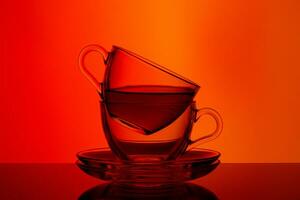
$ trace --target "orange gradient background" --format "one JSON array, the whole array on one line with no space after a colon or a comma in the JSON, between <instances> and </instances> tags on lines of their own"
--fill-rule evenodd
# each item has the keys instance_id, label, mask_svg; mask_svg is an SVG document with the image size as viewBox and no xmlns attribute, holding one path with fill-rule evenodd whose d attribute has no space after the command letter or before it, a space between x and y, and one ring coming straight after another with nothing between
<instances>
[{"instance_id":1,"label":"orange gradient background","mask_svg":"<svg viewBox=\"0 0 300 200\"><path fill-rule=\"evenodd\" d=\"M74 162L76 152L89 148L107 146L100 123L99 98L94 87L81 74L78 65L78 54L84 45L92 43L100 44L109 50L115 44L136 52L200 84L201 88L196 98L198 107L211 107L217 109L224 119L224 129L221 137L202 146L222 152L221 162L300 162L300 120L299 116L300 106L300 22L300 5L298 1L289 0L283 1L240 1L236 0L222 1L93 1L64 0L40 1L34 0L24 1L12 0L2 2L0 9L1 30L0 35L0 88L1 94L0 137L0 162ZM209 130L211 127L209 117L193 129L193 136ZM100 58L96 57L98 64L96 71L99 75L103 70Z\"/></svg>"}]
</instances>

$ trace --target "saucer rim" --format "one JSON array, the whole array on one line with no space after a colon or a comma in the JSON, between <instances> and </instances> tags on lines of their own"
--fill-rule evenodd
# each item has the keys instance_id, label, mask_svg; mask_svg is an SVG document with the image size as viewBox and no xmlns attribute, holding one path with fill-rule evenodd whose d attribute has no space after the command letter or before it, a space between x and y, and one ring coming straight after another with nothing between
<instances>
[{"instance_id":1,"label":"saucer rim","mask_svg":"<svg viewBox=\"0 0 300 200\"><path fill-rule=\"evenodd\" d=\"M89 168L100 170L108 171L112 170L111 168L107 168L107 169L99 167L89 165L85 163L78 159L78 160L75 161L75 163L78 167L79 165L84 167ZM221 164L221 160L218 159L212 162L213 163L205 164L201 165L201 168L204 168L213 166ZM180 164L182 164L181 162Z\"/></svg>"},{"instance_id":2,"label":"saucer rim","mask_svg":"<svg viewBox=\"0 0 300 200\"><path fill-rule=\"evenodd\" d=\"M122 160L116 156L114 154L109 147L103 147L99 148L94 148L80 151L76 153L76 155L77 159L81 161L83 159L91 161L101 162L105 162L107 164L126 164L130 165L133 164L137 165L142 164L153 164L153 162L146 162L136 161L126 160ZM112 155L117 159L108 161L109 160L101 160L93 158L90 158L82 156L82 154L90 152L94 152L96 151L109 151L113 154ZM196 151L201 152L210 152L216 154L216 155L210 158L206 158L202 159L200 158L194 160L197 160L198 162L202 161L201 162L212 160L217 160L220 158L221 154L220 152L214 150L202 148L194 148L190 150L191 152ZM183 155L179 156L176 159L172 160L168 160L160 161L159 164L164 164L168 165L176 163L177 164L181 164L188 163L188 160L183 160L181 161L177 159Z\"/></svg>"}]
</instances>

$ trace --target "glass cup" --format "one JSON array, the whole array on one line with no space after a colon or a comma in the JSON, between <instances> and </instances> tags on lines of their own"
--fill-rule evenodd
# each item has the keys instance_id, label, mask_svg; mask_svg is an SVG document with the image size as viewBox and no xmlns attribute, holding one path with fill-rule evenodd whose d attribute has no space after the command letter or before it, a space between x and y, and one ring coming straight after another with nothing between
<instances>
[{"instance_id":1,"label":"glass cup","mask_svg":"<svg viewBox=\"0 0 300 200\"><path fill-rule=\"evenodd\" d=\"M102 124L106 138L111 149L117 156L123 160L127 160L139 162L170 160L174 159L185 152L186 150L190 150L200 144L216 138L220 133L222 129L222 121L220 115L215 110L208 108L197 109L195 102L192 102L184 111L181 115L170 124L150 134L146 134L141 128L128 123L110 113L107 105L102 101L100 101ZM191 133L193 125L204 115L210 115L216 121L216 128L211 134L201 135L197 140L191 140ZM161 109L164 113L165 107L158 104L153 104L149 106L153 107L157 106L156 110ZM140 111L136 110L131 113L133 115ZM146 103L144 107L149 107ZM123 106L127 106L125 103Z\"/></svg>"},{"instance_id":2,"label":"glass cup","mask_svg":"<svg viewBox=\"0 0 300 200\"><path fill-rule=\"evenodd\" d=\"M121 115L123 122L140 127L146 132L150 133L158 130L169 124L177 118L188 106L192 101L197 92L200 87L195 83L153 62L134 53L120 47L113 46L111 52L107 52L104 48L98 45L88 45L81 51L79 59L79 64L82 71L91 82L95 86L103 101L107 103L107 108L111 114L117 117ZM99 82L88 69L85 64L85 57L91 52L99 52L102 56L106 69L104 75L103 82ZM161 112L163 110L155 110L157 106L147 108L143 106L146 103L155 102L161 105L168 105L165 109L170 112ZM133 116L129 114L137 109L142 109L140 113ZM114 102L131 102L128 106L124 106ZM157 111L162 113L158 115ZM151 123L148 119L151 118Z\"/></svg>"}]
</instances>

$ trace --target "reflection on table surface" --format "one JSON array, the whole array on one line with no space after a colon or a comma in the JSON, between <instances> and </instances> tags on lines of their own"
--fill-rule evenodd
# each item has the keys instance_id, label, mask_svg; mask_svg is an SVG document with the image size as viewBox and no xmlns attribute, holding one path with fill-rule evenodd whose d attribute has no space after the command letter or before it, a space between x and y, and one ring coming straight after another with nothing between
<instances>
[{"instance_id":1,"label":"reflection on table surface","mask_svg":"<svg viewBox=\"0 0 300 200\"><path fill-rule=\"evenodd\" d=\"M212 200L216 200L218 199L214 193L210 191L205 188L198 185L189 183L184 183L186 184L182 184L169 186L149 188L131 187L130 188L118 185L112 184L102 184L94 187L84 192L77 200L94 200L105 199L109 200L126 199L134 199L132 200L139 199L139 200L146 199L144 200L160 199L164 200L169 199L181 199L192 200L197 199Z\"/></svg>"},{"instance_id":2,"label":"reflection on table surface","mask_svg":"<svg viewBox=\"0 0 300 200\"><path fill-rule=\"evenodd\" d=\"M137 188L129 188L117 187L112 184L103 182L88 176L82 172L73 164L0 164L0 199L41 199L45 200L50 199L80 199L148 199L217 199L224 200L228 199L232 200L261 199L271 200L276 199L300 199L299 181L300 179L300 164L222 164L212 173L191 183L164 188Z\"/></svg>"}]
</instances>

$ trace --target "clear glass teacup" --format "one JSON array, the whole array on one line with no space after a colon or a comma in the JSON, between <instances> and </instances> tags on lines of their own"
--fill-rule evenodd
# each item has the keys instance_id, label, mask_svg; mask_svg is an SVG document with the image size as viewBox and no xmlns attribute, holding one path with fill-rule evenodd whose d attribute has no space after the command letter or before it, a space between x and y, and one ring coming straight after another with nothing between
<instances>
[{"instance_id":1,"label":"clear glass teacup","mask_svg":"<svg viewBox=\"0 0 300 200\"><path fill-rule=\"evenodd\" d=\"M102 124L105 135L111 150L120 158L124 160L138 161L143 162L153 161L170 160L174 159L188 150L190 150L200 144L216 138L220 133L222 129L222 121L220 115L215 110L208 108L197 109L194 101L185 109L181 115L168 125L160 129L150 133L147 133L138 127L123 121L122 118L111 114L106 103L100 101ZM210 115L216 121L216 128L212 133L206 134L200 134L199 138L195 140L191 140L191 133L194 125L203 115ZM157 106L156 112L160 109L165 110L165 107L158 104L153 104L149 107L153 107ZM136 110L131 113L131 115L136 115L134 114L140 110ZM148 108L149 104L143 105ZM153 116L155 119L155 112Z\"/></svg>"}]
</instances>

